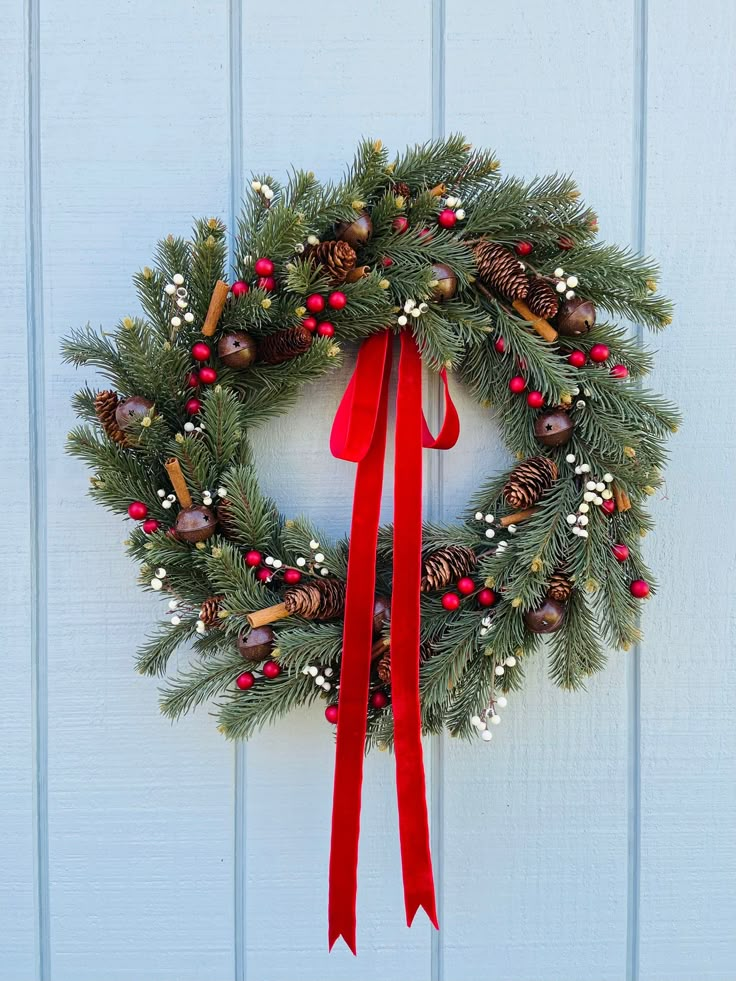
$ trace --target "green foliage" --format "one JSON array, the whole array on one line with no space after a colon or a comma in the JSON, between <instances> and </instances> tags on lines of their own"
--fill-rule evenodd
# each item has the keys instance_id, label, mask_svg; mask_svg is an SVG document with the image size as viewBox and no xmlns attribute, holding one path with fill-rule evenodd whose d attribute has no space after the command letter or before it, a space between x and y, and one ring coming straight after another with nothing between
<instances>
[{"instance_id":1,"label":"green foliage","mask_svg":"<svg viewBox=\"0 0 736 981\"><path fill-rule=\"evenodd\" d=\"M572 584L562 629L548 639L549 672L556 685L575 690L604 665L607 647L627 648L638 641L640 607L628 588L633 577L655 583L641 556L641 537L653 527L645 500L661 485L668 437L680 423L674 405L640 385L654 363L627 325L608 321L602 312L658 331L671 320L671 304L656 292L657 265L625 248L596 242L596 220L570 177L557 174L528 181L500 176L493 152L471 149L460 134L411 147L393 158L379 141L363 140L342 179L322 183L312 172L293 170L283 183L266 174L255 175L231 242L219 218L197 219L189 238L168 236L158 244L153 263L135 276L141 315L124 317L112 330L76 329L62 344L65 361L92 370L120 395L150 398L153 407L122 445L110 437L110 420L98 420L90 378L72 400L79 423L68 436L68 451L93 470L89 493L102 505L125 516L131 501L143 501L160 528L150 534L134 526L125 544L146 590L160 569L173 609L138 653L138 670L162 677L161 710L173 719L214 699L224 735L242 739L299 705L338 698L343 624L291 617L275 620L272 656L283 668L276 680L260 676L249 691L238 691L234 680L245 669L236 638L251 631L250 615L285 599L284 569L298 569L304 579L347 576L349 541L332 542L303 516L284 516L259 487L248 435L251 429L292 406L304 387L341 363L344 346L387 328L398 333L405 303L426 304L409 323L428 367L452 367L480 404L490 409L510 453L521 460L544 452L556 462L560 475L526 520L506 529L501 520L514 512L503 492L511 471L492 476L479 487L461 523L424 525L423 558L456 545L474 549L476 592L448 613L441 594L456 587L453 581L421 596L421 703L423 731L467 738L475 733L469 719L492 711L499 694L521 688L525 661L545 646L524 620L545 599L553 577L563 573ZM557 267L578 278L577 294L598 307L597 325L582 337L543 340L507 299L479 283L473 248L481 239L514 248L523 239L534 247L524 261L526 273L554 282ZM247 332L257 349L263 338L301 323L309 294L326 295L337 287L348 299L344 309L329 308L317 319L334 323L335 337L315 337L306 353L275 366L256 360L246 369L228 368L217 356L219 338L231 331ZM368 210L373 234L358 250L357 263L371 270L356 281L333 283L311 249ZM218 522L215 535L197 545L181 541L172 530L181 504L170 500L171 484L164 462L177 459L195 505L207 502ZM245 295L229 297L211 344L217 384L199 385L191 350L201 333L215 283L231 276L248 284ZM518 373L552 408L564 404L575 426L570 443L557 449L540 447L532 428L539 412L508 387ZM583 500L586 482L611 486L631 497L631 508L609 516ZM378 531L376 594L391 597L393 528ZM366 747L392 748L393 711L368 708ZM576 369L566 360L573 349L589 353L595 343L610 347L610 361ZM454 297L442 301L435 293L438 263L448 266L458 282ZM274 261L275 290L256 280L255 262L261 256ZM261 552L271 577L264 583L244 560L248 550ZM439 228L436 216L446 206L464 210L453 230ZM317 687L308 667L330 670L330 691ZM495 604L481 607L477 593L482 587L495 590ZM622 566L611 551L615 543L626 544L630 556ZM628 368L628 381L610 375L612 363ZM189 649L176 671L171 657L181 645ZM386 686L373 663L370 689ZM185 404L196 395L201 408L191 417ZM381 633L390 641L390 616Z\"/></svg>"}]
</instances>

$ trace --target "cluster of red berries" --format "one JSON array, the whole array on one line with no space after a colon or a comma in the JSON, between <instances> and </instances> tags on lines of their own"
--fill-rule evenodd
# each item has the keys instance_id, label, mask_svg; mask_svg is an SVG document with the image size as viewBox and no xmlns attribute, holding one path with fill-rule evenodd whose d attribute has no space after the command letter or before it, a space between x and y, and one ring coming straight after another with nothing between
<instances>
[{"instance_id":1,"label":"cluster of red berries","mask_svg":"<svg viewBox=\"0 0 736 981\"><path fill-rule=\"evenodd\" d=\"M143 521L142 530L147 534L152 534L159 529L160 525L156 519L151 518L147 518L148 512L148 507L144 502L138 501L133 501L128 508L128 514L130 518L136 521Z\"/></svg>"},{"instance_id":2,"label":"cluster of red berries","mask_svg":"<svg viewBox=\"0 0 736 981\"><path fill-rule=\"evenodd\" d=\"M371 708L379 710L384 709L389 703L389 698L385 691L378 689L372 693L369 699L369 704ZM338 704L330 704L325 710L324 714L327 721L331 724L336 724L338 720Z\"/></svg>"},{"instance_id":3,"label":"cluster of red berries","mask_svg":"<svg viewBox=\"0 0 736 981\"><path fill-rule=\"evenodd\" d=\"M314 314L322 314L327 307L336 311L343 310L347 305L347 296L341 291L333 291L326 298L319 294L310 294L306 300L306 307L310 314L302 320L302 324L310 331L324 337L332 337L335 333L335 325L328 321L319 322Z\"/></svg>"},{"instance_id":4,"label":"cluster of red berries","mask_svg":"<svg viewBox=\"0 0 736 981\"><path fill-rule=\"evenodd\" d=\"M271 293L275 288L275 280L273 275L275 268L273 261L265 256L256 260L254 267L257 278L255 287ZM249 284L244 281L240 280L232 284L231 289L231 293L235 298L245 295L249 292L250 288Z\"/></svg>"},{"instance_id":5,"label":"cluster of red berries","mask_svg":"<svg viewBox=\"0 0 736 981\"><path fill-rule=\"evenodd\" d=\"M268 660L259 668L264 677L268 679L275 679L281 674L282 669L278 662L273 660ZM236 679L235 683L239 690L247 690L253 687L256 682L256 676L252 671L247 671L240 674Z\"/></svg>"},{"instance_id":6,"label":"cluster of red berries","mask_svg":"<svg viewBox=\"0 0 736 981\"><path fill-rule=\"evenodd\" d=\"M247 552L244 557L245 564L249 567L254 569L256 577L260 582L269 583L280 566L274 567L264 563L264 561L268 563L272 560L264 560L264 556L260 551L252 549ZM284 584L289 585L294 585L301 581L302 574L298 569L290 567L283 569L282 576Z\"/></svg>"},{"instance_id":7,"label":"cluster of red berries","mask_svg":"<svg viewBox=\"0 0 736 981\"><path fill-rule=\"evenodd\" d=\"M456 584L456 592L449 592L444 594L441 601L444 608L449 611L457 610L461 606L462 598L475 594L476 603L481 607L491 607L498 601L498 594L491 589L484 587L477 591L477 586L471 577L461 577Z\"/></svg>"}]
</instances>

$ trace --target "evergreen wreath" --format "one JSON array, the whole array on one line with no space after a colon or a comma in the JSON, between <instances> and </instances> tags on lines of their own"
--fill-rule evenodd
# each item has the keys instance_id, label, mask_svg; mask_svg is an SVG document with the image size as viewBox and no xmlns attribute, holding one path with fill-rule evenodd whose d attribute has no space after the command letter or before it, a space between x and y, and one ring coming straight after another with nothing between
<instances>
[{"instance_id":1,"label":"evergreen wreath","mask_svg":"<svg viewBox=\"0 0 736 981\"><path fill-rule=\"evenodd\" d=\"M330 542L304 517L285 517L259 488L248 430L291 406L303 385L337 366L353 343L390 328L397 333L411 331L427 368L450 370L495 417L517 465L480 486L460 524L424 523L422 544L420 697L423 732L489 738L508 694L522 685L524 663L549 635L550 674L557 684L574 690L605 663L604 647L627 649L638 640L639 601L655 590L639 544L652 524L644 503L662 482L666 438L679 424L675 407L640 385L653 361L616 318L658 330L671 322L671 304L656 292L657 266L647 258L596 241L597 221L569 177L556 175L529 181L501 177L494 155L455 137L409 148L392 160L379 142L363 141L342 181L321 184L312 173L295 171L283 187L267 174L254 179L232 242L232 277L227 275L229 239L220 219L197 220L190 240L169 236L158 245L155 262L134 277L144 315L124 318L112 333L79 329L64 342L65 361L98 369L113 388L78 391L73 404L82 422L69 436L68 450L93 469L90 494L98 503L135 521L126 548L140 567L140 585L169 597L167 619L137 655L140 672L165 677L160 707L171 718L214 699L221 731L241 739L300 704L319 702L329 723L337 722L349 540ZM393 529L382 527L378 539L373 653L367 713L367 746L392 746L391 614ZM185 643L194 651L186 667L168 677L171 655Z\"/></svg>"}]
</instances>

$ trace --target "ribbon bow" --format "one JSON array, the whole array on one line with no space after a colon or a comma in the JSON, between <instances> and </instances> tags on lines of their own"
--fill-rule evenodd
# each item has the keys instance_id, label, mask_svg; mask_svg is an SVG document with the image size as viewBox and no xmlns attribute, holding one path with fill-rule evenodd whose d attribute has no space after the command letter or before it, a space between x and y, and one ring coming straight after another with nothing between
<instances>
[{"instance_id":1,"label":"ribbon bow","mask_svg":"<svg viewBox=\"0 0 736 981\"><path fill-rule=\"evenodd\" d=\"M388 330L367 339L359 351L356 367L336 414L329 443L334 456L357 463L349 557L338 714L329 881L329 948L341 936L355 955L356 951L356 895L362 778L373 629L376 554L387 430L389 382L392 364L392 334ZM399 825L406 917L409 926L420 906L438 929L429 836L421 731L419 691L420 592L422 533L422 448L450 449L459 436L459 417L450 396L446 371L440 372L445 394L445 418L436 440L431 434L422 411L422 361L412 334L402 332L398 379L395 432L393 586L391 626L391 670Z\"/></svg>"}]
</instances>

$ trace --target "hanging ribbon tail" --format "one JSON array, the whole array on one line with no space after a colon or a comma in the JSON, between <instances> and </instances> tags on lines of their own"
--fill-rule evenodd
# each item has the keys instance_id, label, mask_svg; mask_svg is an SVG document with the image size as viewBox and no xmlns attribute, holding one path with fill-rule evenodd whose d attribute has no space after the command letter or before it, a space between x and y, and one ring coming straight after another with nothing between
<instances>
[{"instance_id":1,"label":"hanging ribbon tail","mask_svg":"<svg viewBox=\"0 0 736 981\"><path fill-rule=\"evenodd\" d=\"M336 414L330 444L334 456L357 463L349 557L338 715L329 882L329 948L341 935L354 955L356 951L356 901L360 813L373 629L377 545L387 428L389 382L392 360L392 338L388 331L370 337L361 347L354 372ZM406 915L409 926L420 906L438 928L430 846L422 744L419 690L420 593L422 550L422 448L449 449L459 436L459 416L450 396L446 370L440 372L445 394L445 417L437 438L431 435L422 411L422 361L413 336L402 333L397 395L394 478L394 570L391 623L392 696L400 840Z\"/></svg>"},{"instance_id":2,"label":"hanging ribbon tail","mask_svg":"<svg viewBox=\"0 0 736 981\"><path fill-rule=\"evenodd\" d=\"M386 332L370 337L360 349L355 370L335 417L331 437L331 450L336 457L358 462L353 504L339 697L329 877L328 939L330 949L341 935L352 952L356 954L356 903L359 830L373 628L376 557L387 427L388 390L392 359L391 335Z\"/></svg>"}]
</instances>

